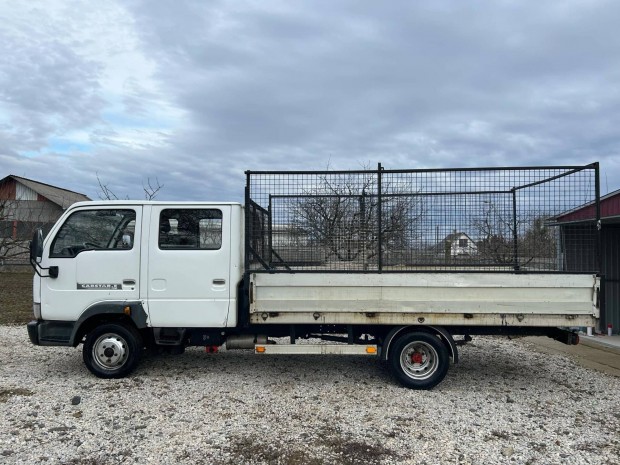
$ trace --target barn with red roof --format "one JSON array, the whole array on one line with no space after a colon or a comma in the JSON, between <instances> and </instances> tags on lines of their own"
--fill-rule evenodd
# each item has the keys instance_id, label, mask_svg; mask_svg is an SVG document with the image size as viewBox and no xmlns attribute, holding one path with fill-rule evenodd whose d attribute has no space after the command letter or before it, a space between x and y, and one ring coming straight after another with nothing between
<instances>
[{"instance_id":1,"label":"barn with red roof","mask_svg":"<svg viewBox=\"0 0 620 465\"><path fill-rule=\"evenodd\" d=\"M600 251L599 256L599 245L596 241L583 239L594 237L582 234L584 229L596 228L596 203L589 203L579 208L568 211L555 218L560 227L563 253L564 268L568 271L581 271L597 268L592 265L600 260L600 268L604 278L603 294L604 304L604 310L601 320L601 331L606 332L608 323L612 325L612 330L614 334L620 333L620 189L600 198L600 216L601 220Z\"/></svg>"}]
</instances>

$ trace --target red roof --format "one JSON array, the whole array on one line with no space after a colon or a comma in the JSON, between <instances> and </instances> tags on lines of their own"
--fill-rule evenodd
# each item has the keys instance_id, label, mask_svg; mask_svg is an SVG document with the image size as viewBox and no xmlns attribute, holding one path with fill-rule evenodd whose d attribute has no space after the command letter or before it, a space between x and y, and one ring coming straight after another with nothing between
<instances>
[{"instance_id":1,"label":"red roof","mask_svg":"<svg viewBox=\"0 0 620 465\"><path fill-rule=\"evenodd\" d=\"M616 217L620 217L620 189L600 198L600 203L601 219ZM596 219L595 204L591 203L579 208L568 212L557 217L556 220L563 223L572 222L576 222Z\"/></svg>"}]
</instances>

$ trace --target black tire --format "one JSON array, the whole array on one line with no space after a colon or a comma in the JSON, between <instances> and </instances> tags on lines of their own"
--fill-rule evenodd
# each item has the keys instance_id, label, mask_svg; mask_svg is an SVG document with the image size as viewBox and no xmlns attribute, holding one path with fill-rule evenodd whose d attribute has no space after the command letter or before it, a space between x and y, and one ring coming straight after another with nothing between
<instances>
[{"instance_id":1,"label":"black tire","mask_svg":"<svg viewBox=\"0 0 620 465\"><path fill-rule=\"evenodd\" d=\"M447 348L437 335L424 332L412 332L401 336L391 345L388 355L388 361L391 373L403 386L413 389L431 389L441 382L447 374L450 361Z\"/></svg>"},{"instance_id":2,"label":"black tire","mask_svg":"<svg viewBox=\"0 0 620 465\"><path fill-rule=\"evenodd\" d=\"M83 359L88 370L96 376L105 379L125 377L135 369L139 361L142 348L142 339L138 331L127 325L115 323L110 323L96 327L87 334L83 347Z\"/></svg>"}]
</instances>

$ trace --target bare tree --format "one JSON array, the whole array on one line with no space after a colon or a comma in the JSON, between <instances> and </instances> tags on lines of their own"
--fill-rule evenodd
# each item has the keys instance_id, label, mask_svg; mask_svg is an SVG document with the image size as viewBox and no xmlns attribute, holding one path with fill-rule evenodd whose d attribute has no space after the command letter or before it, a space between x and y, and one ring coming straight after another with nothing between
<instances>
[{"instance_id":1,"label":"bare tree","mask_svg":"<svg viewBox=\"0 0 620 465\"><path fill-rule=\"evenodd\" d=\"M118 196L109 188L108 184L104 184L97 173L96 175L100 191L98 193L99 198L102 200L119 200ZM128 197L125 198L128 199Z\"/></svg>"},{"instance_id":2,"label":"bare tree","mask_svg":"<svg viewBox=\"0 0 620 465\"><path fill-rule=\"evenodd\" d=\"M401 251L407 248L416 234L416 222L421 213L421 209L412 192L405 193L400 188L397 193L388 184L383 184L382 191L391 193L381 196L381 222L379 226L379 198L376 172L362 174L342 175L334 176L326 174L319 177L317 185L304 190L304 194L294 200L291 229L297 238L305 236L310 244L314 244L324 249L328 260L333 257L342 261L361 261L365 269L378 255L380 236L383 252Z\"/></svg>"},{"instance_id":3,"label":"bare tree","mask_svg":"<svg viewBox=\"0 0 620 465\"><path fill-rule=\"evenodd\" d=\"M555 265L555 260L557 253L557 243L556 236L558 232L556 229L548 225L548 216L537 214L528 222L529 226L524 235L519 238L518 249L522 258L522 266L527 265L533 261L537 261L539 267L544 267L542 262L546 263L548 267L553 268Z\"/></svg>"},{"instance_id":4,"label":"bare tree","mask_svg":"<svg viewBox=\"0 0 620 465\"><path fill-rule=\"evenodd\" d=\"M160 184L158 178L156 177L154 182L152 182L150 177L146 179L146 184L143 180L143 186L144 198L149 201L155 199L159 192L165 185ZM109 184L105 184L101 179L97 173L97 178L99 189L98 195L101 200L119 200L119 198L113 190L109 186ZM129 200L129 196L125 194L124 200Z\"/></svg>"},{"instance_id":5,"label":"bare tree","mask_svg":"<svg viewBox=\"0 0 620 465\"><path fill-rule=\"evenodd\" d=\"M474 226L477 230L478 236L482 238L478 244L478 255L483 259L497 265L514 265L514 226L512 219L508 220L508 215L503 210L498 208L495 204L489 201L486 206L480 218L473 222Z\"/></svg>"},{"instance_id":6,"label":"bare tree","mask_svg":"<svg viewBox=\"0 0 620 465\"><path fill-rule=\"evenodd\" d=\"M156 196L157 196L159 192L164 186L163 184L160 184L157 176L154 183L152 183L150 177L146 180L146 185L143 181L143 189L146 200L154 200Z\"/></svg>"},{"instance_id":7,"label":"bare tree","mask_svg":"<svg viewBox=\"0 0 620 465\"><path fill-rule=\"evenodd\" d=\"M498 265L514 266L523 267L535 261L553 261L556 254L556 246L555 231L546 224L548 216L540 212L533 214L521 214L516 217L516 224L512 214L505 209L502 210L489 201L481 217L473 223L481 239L478 245L478 253L480 257ZM515 226L517 233L517 237L515 245Z\"/></svg>"},{"instance_id":8,"label":"bare tree","mask_svg":"<svg viewBox=\"0 0 620 465\"><path fill-rule=\"evenodd\" d=\"M15 199L0 199L0 260L17 260L22 259L29 249L29 241L37 228L49 229L53 223L56 217L49 211L45 211L45 206L43 202L17 200Z\"/></svg>"}]
</instances>

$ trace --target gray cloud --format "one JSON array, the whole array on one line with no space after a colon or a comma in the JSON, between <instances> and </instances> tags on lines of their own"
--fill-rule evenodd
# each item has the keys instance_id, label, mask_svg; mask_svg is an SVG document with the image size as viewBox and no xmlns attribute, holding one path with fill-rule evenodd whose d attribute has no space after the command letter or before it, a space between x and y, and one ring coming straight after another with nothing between
<instances>
[{"instance_id":1,"label":"gray cloud","mask_svg":"<svg viewBox=\"0 0 620 465\"><path fill-rule=\"evenodd\" d=\"M0 149L7 151L24 151L37 150L46 145L47 138L54 133L87 127L98 121L98 114L104 104L99 92L98 76L101 70L97 63L75 53L69 45L58 42L49 30L38 30L27 24L21 24L16 33L10 29L3 29L0 33L0 56L3 57L0 63L0 105L7 121L0 133Z\"/></svg>"},{"instance_id":2,"label":"gray cloud","mask_svg":"<svg viewBox=\"0 0 620 465\"><path fill-rule=\"evenodd\" d=\"M13 57L12 49L21 43L23 59L0 68L1 100L9 125L0 124L0 153L9 169L64 185L95 195L95 170L120 193L139 198L143 179L157 177L165 186L160 198L242 200L245 169L294 169L359 168L362 163L382 161L388 168L445 167L486 165L579 164L600 160L610 189L620 187L618 121L620 112L620 39L616 32L620 6L610 1L541 4L537 2L434 2L428 5L406 2L372 3L323 1L294 6L287 2L133 2L123 11L136 50L153 69L148 77L128 77L116 97L122 108L113 120L105 116L112 102L101 81L109 70L105 55L86 56L70 43L54 41L57 30L25 31L28 41L22 42L19 35L8 33L2 51ZM56 153L46 145L50 137L75 129L88 131L92 145L86 152ZM35 159L20 154L35 149L42 153ZM40 61L42 73L32 72ZM71 167L60 169L59 160Z\"/></svg>"}]
</instances>

